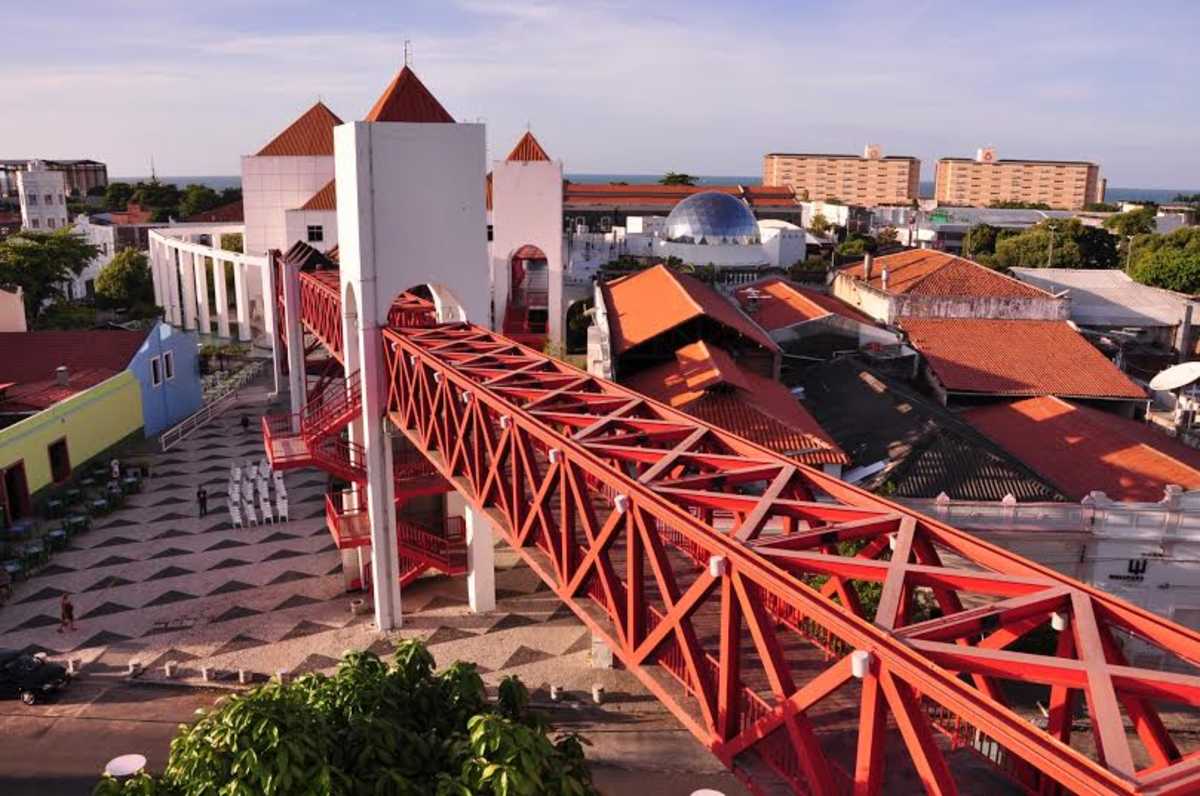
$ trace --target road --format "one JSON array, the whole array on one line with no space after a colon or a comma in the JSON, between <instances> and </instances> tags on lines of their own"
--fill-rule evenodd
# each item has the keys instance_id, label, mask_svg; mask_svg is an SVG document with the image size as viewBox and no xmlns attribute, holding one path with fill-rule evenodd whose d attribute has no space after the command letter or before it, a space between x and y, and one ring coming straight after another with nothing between
<instances>
[{"instance_id":1,"label":"road","mask_svg":"<svg viewBox=\"0 0 1200 796\"><path fill-rule=\"evenodd\" d=\"M192 719L197 708L208 707L223 691L130 683L118 678L86 677L76 680L56 702L28 707L15 700L0 702L0 789L2 796L82 796L90 793L106 762L120 754L139 753L147 756L151 770L160 771L166 761L170 742L178 725ZM686 796L701 787L715 788L729 796L745 791L682 731L665 723L647 731L620 731L611 726L575 726L594 742L587 755L596 762L593 771L597 787L604 793L617 794L641 791L669 796Z\"/></svg>"}]
</instances>

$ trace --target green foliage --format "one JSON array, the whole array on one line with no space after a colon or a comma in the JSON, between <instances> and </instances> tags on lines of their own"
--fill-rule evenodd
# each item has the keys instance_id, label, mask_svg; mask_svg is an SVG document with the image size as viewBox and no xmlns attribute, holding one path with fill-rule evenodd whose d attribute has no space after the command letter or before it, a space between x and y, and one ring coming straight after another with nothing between
<instances>
[{"instance_id":1,"label":"green foliage","mask_svg":"<svg viewBox=\"0 0 1200 796\"><path fill-rule=\"evenodd\" d=\"M95 786L93 796L216 796L248 794L384 794L392 796L495 794L499 796L550 794L581 796L594 793L580 737L569 734L553 741L544 720L528 710L528 693L515 677L501 682L499 703L490 706L474 664L459 662L436 674L432 656L420 641L401 641L390 664L369 652L347 652L333 677L310 673L289 684L274 683L221 700L212 712L201 711L195 724L183 727L172 743L167 767L160 777L143 776L125 784L106 777Z\"/></svg>"},{"instance_id":2,"label":"green foliage","mask_svg":"<svg viewBox=\"0 0 1200 796\"><path fill-rule=\"evenodd\" d=\"M965 235L963 243L963 249L965 256L972 257L995 253L996 245L1001 233L1001 229L985 223L980 223L971 227Z\"/></svg>"},{"instance_id":3,"label":"green foliage","mask_svg":"<svg viewBox=\"0 0 1200 796\"><path fill-rule=\"evenodd\" d=\"M146 254L135 249L128 248L119 252L102 268L95 281L95 288L97 296L113 305L127 305L153 303L154 299L152 280Z\"/></svg>"},{"instance_id":4,"label":"green foliage","mask_svg":"<svg viewBox=\"0 0 1200 796\"><path fill-rule=\"evenodd\" d=\"M1049 204L1041 202L1031 202L1015 200L1000 200L991 203L988 207L996 209L1023 209L1046 210L1054 209Z\"/></svg>"},{"instance_id":5,"label":"green foliage","mask_svg":"<svg viewBox=\"0 0 1200 796\"><path fill-rule=\"evenodd\" d=\"M1007 270L1013 267L1094 268L1111 268L1119 265L1115 238L1103 229L1085 226L1077 219L1049 219L1016 235L999 237L995 245L995 256L991 263L1000 270Z\"/></svg>"},{"instance_id":6,"label":"green foliage","mask_svg":"<svg viewBox=\"0 0 1200 796\"><path fill-rule=\"evenodd\" d=\"M894 226L886 226L876 236L877 245L884 246L889 246L898 244L899 238L899 232Z\"/></svg>"},{"instance_id":7,"label":"green foliage","mask_svg":"<svg viewBox=\"0 0 1200 796\"><path fill-rule=\"evenodd\" d=\"M95 328L97 324L97 315L95 307L86 304L66 301L57 301L44 308L37 319L34 328L38 330L67 330L90 329Z\"/></svg>"},{"instance_id":8,"label":"green foliage","mask_svg":"<svg viewBox=\"0 0 1200 796\"><path fill-rule=\"evenodd\" d=\"M1146 234L1155 232L1156 228L1155 219L1156 213L1153 208L1144 207L1115 215L1105 220L1102 225L1114 234L1122 238L1132 235Z\"/></svg>"},{"instance_id":9,"label":"green foliage","mask_svg":"<svg viewBox=\"0 0 1200 796\"><path fill-rule=\"evenodd\" d=\"M796 262L789 269L789 274L793 279L806 280L814 274L827 272L829 264L825 258L819 255L814 254Z\"/></svg>"},{"instance_id":10,"label":"green foliage","mask_svg":"<svg viewBox=\"0 0 1200 796\"><path fill-rule=\"evenodd\" d=\"M847 240L837 246L836 251L839 257L860 257L867 253L874 254L878 247L876 240L874 238L855 233L850 236Z\"/></svg>"},{"instance_id":11,"label":"green foliage","mask_svg":"<svg viewBox=\"0 0 1200 796\"><path fill-rule=\"evenodd\" d=\"M679 185L694 186L697 178L686 173L679 173L672 171L667 171L659 181L659 184L666 185Z\"/></svg>"},{"instance_id":12,"label":"green foliage","mask_svg":"<svg viewBox=\"0 0 1200 796\"><path fill-rule=\"evenodd\" d=\"M1115 203L1095 202L1091 202L1084 205L1084 210L1090 212L1118 212L1120 209L1120 205Z\"/></svg>"},{"instance_id":13,"label":"green foliage","mask_svg":"<svg viewBox=\"0 0 1200 796\"><path fill-rule=\"evenodd\" d=\"M1200 227L1183 227L1167 235L1148 235L1136 237L1133 243L1133 255L1130 267L1130 276L1143 284L1189 294L1200 294Z\"/></svg>"},{"instance_id":14,"label":"green foliage","mask_svg":"<svg viewBox=\"0 0 1200 796\"><path fill-rule=\"evenodd\" d=\"M1177 203L1200 204L1200 193L1194 194L1186 194L1180 193L1174 197L1173 202Z\"/></svg>"},{"instance_id":15,"label":"green foliage","mask_svg":"<svg viewBox=\"0 0 1200 796\"><path fill-rule=\"evenodd\" d=\"M125 210L134 193L134 187L128 183L124 182L110 182L104 190L104 204L108 210L117 211L121 211Z\"/></svg>"},{"instance_id":16,"label":"green foliage","mask_svg":"<svg viewBox=\"0 0 1200 796\"><path fill-rule=\"evenodd\" d=\"M814 235L823 237L829 234L834 225L827 218L824 214L817 211L810 220L807 230Z\"/></svg>"},{"instance_id":17,"label":"green foliage","mask_svg":"<svg viewBox=\"0 0 1200 796\"><path fill-rule=\"evenodd\" d=\"M244 246L243 233L223 233L220 237L220 248L226 251L243 252Z\"/></svg>"},{"instance_id":18,"label":"green foliage","mask_svg":"<svg viewBox=\"0 0 1200 796\"><path fill-rule=\"evenodd\" d=\"M23 290L26 314L31 326L35 326L45 304L49 301L64 298L63 284L79 275L99 252L98 248L90 244L81 236L67 228L49 232L21 230L0 242L0 286L9 289L19 287Z\"/></svg>"},{"instance_id":19,"label":"green foliage","mask_svg":"<svg viewBox=\"0 0 1200 796\"><path fill-rule=\"evenodd\" d=\"M182 217L186 217L212 209L221 204L221 195L211 188L203 185L195 184L188 184L183 190L179 202L179 212Z\"/></svg>"}]
</instances>

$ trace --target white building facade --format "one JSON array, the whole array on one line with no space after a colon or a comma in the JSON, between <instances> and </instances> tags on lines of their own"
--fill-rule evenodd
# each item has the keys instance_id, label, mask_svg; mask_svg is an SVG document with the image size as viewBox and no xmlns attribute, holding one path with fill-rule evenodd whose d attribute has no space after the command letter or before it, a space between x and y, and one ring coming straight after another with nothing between
<instances>
[{"instance_id":1,"label":"white building facade","mask_svg":"<svg viewBox=\"0 0 1200 796\"><path fill-rule=\"evenodd\" d=\"M39 231L52 231L69 226L66 198L67 194L65 176L61 171L50 170L42 161L30 161L28 169L17 174L19 202L23 229Z\"/></svg>"}]
</instances>

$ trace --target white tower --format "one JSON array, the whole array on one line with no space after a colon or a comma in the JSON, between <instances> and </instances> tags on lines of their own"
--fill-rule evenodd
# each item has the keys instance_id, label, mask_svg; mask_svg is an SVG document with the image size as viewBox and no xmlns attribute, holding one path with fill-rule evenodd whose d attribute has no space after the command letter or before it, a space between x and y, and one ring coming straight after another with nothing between
<instances>
[{"instance_id":1,"label":"white tower","mask_svg":"<svg viewBox=\"0 0 1200 796\"><path fill-rule=\"evenodd\" d=\"M18 172L17 177L20 209L22 218L22 227L28 230L51 231L68 226L68 214L66 204L66 190L65 175L60 171L50 170L42 161L29 161L27 171Z\"/></svg>"},{"instance_id":2,"label":"white tower","mask_svg":"<svg viewBox=\"0 0 1200 796\"><path fill-rule=\"evenodd\" d=\"M492 264L494 328L501 329L509 301L513 296L513 261L517 254L531 246L544 254L547 282L549 339L562 343L564 322L563 291L564 236L563 231L563 170L561 162L552 161L531 133L527 131L504 161L494 161L492 169L492 217L493 223Z\"/></svg>"},{"instance_id":3,"label":"white tower","mask_svg":"<svg viewBox=\"0 0 1200 796\"><path fill-rule=\"evenodd\" d=\"M485 138L482 124L457 124L407 66L401 70L364 120L335 128L336 194L346 373L361 372L363 401L362 426L351 425L351 435L364 447L369 478L367 494L371 525L375 612L379 630L388 630L400 624L400 595L393 492L391 442L384 429L387 389L380 332L393 301L400 293L425 284L432 293L440 320L470 320L486 323L488 315L487 241L484 196Z\"/></svg>"}]
</instances>

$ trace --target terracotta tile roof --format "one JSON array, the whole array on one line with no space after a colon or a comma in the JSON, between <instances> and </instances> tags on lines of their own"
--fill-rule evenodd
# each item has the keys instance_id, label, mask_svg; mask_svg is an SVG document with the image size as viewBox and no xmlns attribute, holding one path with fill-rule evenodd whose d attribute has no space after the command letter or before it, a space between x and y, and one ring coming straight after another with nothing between
<instances>
[{"instance_id":1,"label":"terracotta tile roof","mask_svg":"<svg viewBox=\"0 0 1200 796\"><path fill-rule=\"evenodd\" d=\"M47 331L0 333L0 381L13 384L5 392L4 401L0 408L5 411L34 411L42 409L89 388L125 370L148 335L144 332L114 330ZM65 387L56 384L56 368L64 364L69 370L69 384Z\"/></svg>"},{"instance_id":2,"label":"terracotta tile roof","mask_svg":"<svg viewBox=\"0 0 1200 796\"><path fill-rule=\"evenodd\" d=\"M1165 485L1174 484L1189 489L1200 489L1200 453L1167 437L1144 424L1089 407L1078 405L1053 397L1040 397L972 409L964 414L964 419L986 436L1056 484L1071 498L1080 500L1093 490L1101 490L1114 500L1155 502L1163 499Z\"/></svg>"},{"instance_id":3,"label":"terracotta tile roof","mask_svg":"<svg viewBox=\"0 0 1200 796\"><path fill-rule=\"evenodd\" d=\"M333 128L343 123L323 102L317 102L283 131L257 152L257 156L334 156L333 138Z\"/></svg>"},{"instance_id":4,"label":"terracotta tile roof","mask_svg":"<svg viewBox=\"0 0 1200 796\"><path fill-rule=\"evenodd\" d=\"M517 143L507 157L506 161L515 162L550 161L551 159L531 132L527 131Z\"/></svg>"},{"instance_id":5,"label":"terracotta tile roof","mask_svg":"<svg viewBox=\"0 0 1200 796\"><path fill-rule=\"evenodd\" d=\"M735 306L710 287L692 277L674 272L663 265L657 265L640 272L609 281L603 287L614 353L620 354L690 320L706 316L770 351L779 351L778 346L766 333Z\"/></svg>"},{"instance_id":6,"label":"terracotta tile roof","mask_svg":"<svg viewBox=\"0 0 1200 796\"><path fill-rule=\"evenodd\" d=\"M236 200L206 211L189 216L182 220L186 222L231 223L244 221L244 210L242 200Z\"/></svg>"},{"instance_id":7,"label":"terracotta tile roof","mask_svg":"<svg viewBox=\"0 0 1200 796\"><path fill-rule=\"evenodd\" d=\"M797 286L782 277L770 277L748 284L734 292L744 310L762 327L769 332L835 314L860 323L875 325L873 320L855 308L828 294Z\"/></svg>"},{"instance_id":8,"label":"terracotta tile roof","mask_svg":"<svg viewBox=\"0 0 1200 796\"><path fill-rule=\"evenodd\" d=\"M564 180L564 204L576 206L596 205L609 207L623 205L672 207L687 196L704 191L718 191L746 199L752 207L772 206L799 209L792 189L785 187L776 187L728 185L705 185L701 186L642 184L617 185L609 183L580 183Z\"/></svg>"},{"instance_id":9,"label":"terracotta tile roof","mask_svg":"<svg viewBox=\"0 0 1200 796\"><path fill-rule=\"evenodd\" d=\"M849 464L849 459L824 430L783 384L739 367L729 353L718 347L701 341L678 349L675 360L646 369L622 381L625 386L759 444L808 464Z\"/></svg>"},{"instance_id":10,"label":"terracotta tile roof","mask_svg":"<svg viewBox=\"0 0 1200 796\"><path fill-rule=\"evenodd\" d=\"M1056 395L1064 397L1134 399L1146 398L1142 390L1065 321L970 319L904 319L901 326L941 383L950 392L1016 396Z\"/></svg>"},{"instance_id":11,"label":"terracotta tile roof","mask_svg":"<svg viewBox=\"0 0 1200 796\"><path fill-rule=\"evenodd\" d=\"M928 296L998 298L1050 299L1051 295L1045 291L1019 281L967 259L933 249L914 249L874 258L870 280L865 280L871 288L882 290L882 270L888 268L888 293L895 295L907 294ZM864 265L860 262L839 270L862 282Z\"/></svg>"},{"instance_id":12,"label":"terracotta tile roof","mask_svg":"<svg viewBox=\"0 0 1200 796\"><path fill-rule=\"evenodd\" d=\"M372 122L447 123L454 123L454 119L426 87L409 67L405 66L400 70L368 113L363 121Z\"/></svg>"},{"instance_id":13,"label":"terracotta tile roof","mask_svg":"<svg viewBox=\"0 0 1200 796\"><path fill-rule=\"evenodd\" d=\"M320 189L303 204L299 209L302 210L337 210L336 195L336 180L331 180Z\"/></svg>"}]
</instances>

